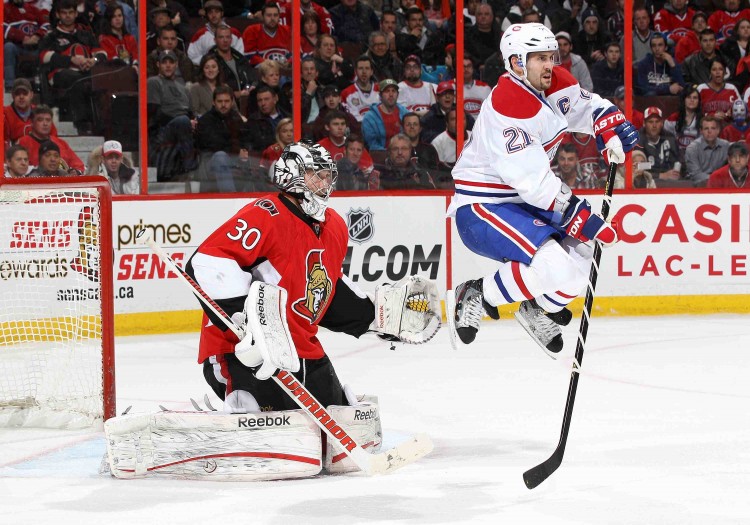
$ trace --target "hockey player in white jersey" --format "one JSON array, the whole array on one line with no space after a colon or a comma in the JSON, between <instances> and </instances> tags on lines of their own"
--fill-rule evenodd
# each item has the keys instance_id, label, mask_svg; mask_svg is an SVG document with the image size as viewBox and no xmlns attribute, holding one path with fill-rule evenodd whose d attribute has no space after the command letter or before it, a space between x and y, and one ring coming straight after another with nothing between
<instances>
[{"instance_id":1,"label":"hockey player in white jersey","mask_svg":"<svg viewBox=\"0 0 750 525\"><path fill-rule=\"evenodd\" d=\"M607 162L623 163L626 155L638 142L638 131L612 103L581 88L570 73L555 65L558 45L553 33L540 23L512 24L502 36L500 48L507 70L482 106L471 136L452 172L456 190L447 214L454 216L461 241L473 252L498 261L499 269L489 275L462 283L453 292L449 290L446 302L452 339L468 345L475 339L483 313L498 319L497 305L521 302L516 317L536 342L552 356L563 348L560 326L570 322L571 314L566 307L585 287L594 252L588 240L596 240L606 246L618 242L617 231L592 211L588 201L577 197L551 170L550 163L566 131L583 132L595 135L598 147Z\"/></svg>"}]
</instances>

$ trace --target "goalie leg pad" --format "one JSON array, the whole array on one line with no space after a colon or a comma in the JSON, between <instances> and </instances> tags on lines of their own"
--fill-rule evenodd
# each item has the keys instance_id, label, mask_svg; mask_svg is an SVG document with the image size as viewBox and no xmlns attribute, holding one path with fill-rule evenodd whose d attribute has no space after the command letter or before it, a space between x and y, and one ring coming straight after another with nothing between
<instances>
[{"instance_id":1,"label":"goalie leg pad","mask_svg":"<svg viewBox=\"0 0 750 525\"><path fill-rule=\"evenodd\" d=\"M382 431L377 396L364 396L356 406L329 406L327 409L352 438L364 449L372 453L378 452L382 443ZM327 443L324 464L326 470L330 473L341 473L359 471L355 463L347 456L342 448L328 439Z\"/></svg>"},{"instance_id":2,"label":"goalie leg pad","mask_svg":"<svg viewBox=\"0 0 750 525\"><path fill-rule=\"evenodd\" d=\"M310 477L318 474L322 466L322 439L318 426L301 410L245 414L226 414L214 412L165 412L119 416L104 422L109 464L112 475L118 478L160 477L182 479L251 481Z\"/></svg>"}]
</instances>

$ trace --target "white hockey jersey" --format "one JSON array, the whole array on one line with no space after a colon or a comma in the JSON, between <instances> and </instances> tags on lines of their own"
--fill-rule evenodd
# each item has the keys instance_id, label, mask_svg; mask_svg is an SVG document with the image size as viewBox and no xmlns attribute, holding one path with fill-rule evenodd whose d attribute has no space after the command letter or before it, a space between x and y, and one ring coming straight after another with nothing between
<instances>
[{"instance_id":1,"label":"white hockey jersey","mask_svg":"<svg viewBox=\"0 0 750 525\"><path fill-rule=\"evenodd\" d=\"M561 188L561 182L549 167L566 130L593 134L593 114L597 109L613 106L609 101L580 88L575 78L563 68L555 67L552 74L552 85L542 96L519 80L507 73L502 76L488 98L484 101L470 137L452 171L455 187L455 192L447 213L453 217L460 206L479 202L484 203L525 202L541 209L550 209Z\"/></svg>"},{"instance_id":2,"label":"white hockey jersey","mask_svg":"<svg viewBox=\"0 0 750 525\"><path fill-rule=\"evenodd\" d=\"M479 80L475 80L470 84L464 84L464 106L465 112L469 114L476 119L480 111L483 101L488 97L491 92L491 87L487 84Z\"/></svg>"},{"instance_id":3,"label":"white hockey jersey","mask_svg":"<svg viewBox=\"0 0 750 525\"><path fill-rule=\"evenodd\" d=\"M435 93L437 86L432 83L423 81L419 87L412 87L404 80L399 83L399 93L397 102L408 109L411 112L415 112L421 116L429 110L432 105L436 103L436 98Z\"/></svg>"},{"instance_id":4,"label":"white hockey jersey","mask_svg":"<svg viewBox=\"0 0 750 525\"><path fill-rule=\"evenodd\" d=\"M353 116L358 122L362 122L365 115L372 105L380 103L380 99L378 86L373 82L371 83L372 87L371 91L366 93L361 90L356 81L341 92L341 103L345 110Z\"/></svg>"}]
</instances>

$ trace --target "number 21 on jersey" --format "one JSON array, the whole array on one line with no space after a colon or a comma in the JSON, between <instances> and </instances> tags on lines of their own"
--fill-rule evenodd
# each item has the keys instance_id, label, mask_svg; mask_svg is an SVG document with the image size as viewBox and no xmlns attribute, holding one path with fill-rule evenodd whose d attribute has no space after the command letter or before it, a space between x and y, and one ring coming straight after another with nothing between
<instances>
[{"instance_id":1,"label":"number 21 on jersey","mask_svg":"<svg viewBox=\"0 0 750 525\"><path fill-rule=\"evenodd\" d=\"M511 154L520 151L530 145L532 141L527 132L519 128L511 127L503 130L503 136L507 138L506 145L506 149L510 155Z\"/></svg>"}]
</instances>

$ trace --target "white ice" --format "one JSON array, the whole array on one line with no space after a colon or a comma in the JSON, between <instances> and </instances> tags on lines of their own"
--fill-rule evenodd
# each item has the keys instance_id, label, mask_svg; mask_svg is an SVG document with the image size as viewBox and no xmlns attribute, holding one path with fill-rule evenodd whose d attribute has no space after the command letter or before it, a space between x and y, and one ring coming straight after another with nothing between
<instances>
[{"instance_id":1,"label":"white ice","mask_svg":"<svg viewBox=\"0 0 750 525\"><path fill-rule=\"evenodd\" d=\"M102 435L0 429L0 524L29 524L294 523L438 524L451 523L620 524L702 524L750 523L750 318L746 316L677 316L641 318L594 318L591 323L566 454L560 469L534 491L526 489L521 474L549 456L558 442L578 327L577 321L565 330L566 348L557 362L546 357L512 319L483 325L476 342L457 353L450 350L447 331L442 329L433 343L415 347L399 345L394 352L378 340L323 333L322 338L343 382L353 383L357 392L379 395L385 436L421 432L430 434L436 446L432 455L389 475L369 478L356 474L277 482L231 483L149 479L124 481L97 474L104 447ZM200 399L209 391L196 360L197 334L119 338L117 342L117 406L147 413L161 404L170 409L190 409L189 397Z\"/></svg>"}]
</instances>

